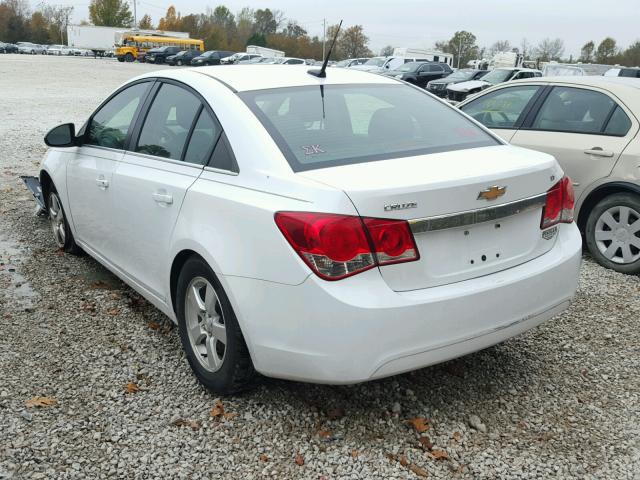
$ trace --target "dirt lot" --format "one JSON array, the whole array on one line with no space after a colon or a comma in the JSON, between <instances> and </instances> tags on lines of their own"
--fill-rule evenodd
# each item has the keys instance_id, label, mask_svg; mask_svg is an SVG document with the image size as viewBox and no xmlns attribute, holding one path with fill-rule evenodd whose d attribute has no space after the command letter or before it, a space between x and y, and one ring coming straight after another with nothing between
<instances>
[{"instance_id":1,"label":"dirt lot","mask_svg":"<svg viewBox=\"0 0 640 480\"><path fill-rule=\"evenodd\" d=\"M572 478L639 479L640 470L640 279L606 271L585 257L578 296L569 311L533 331L505 343L452 362L389 379L348 387L331 387L263 379L253 392L222 399L223 416L216 398L197 384L182 353L176 331L163 316L89 257L68 257L55 249L46 220L34 216L34 203L17 175L36 174L45 149L42 139L48 129L67 120L80 125L102 98L123 81L155 67L100 59L0 55L0 478L354 478ZM38 396L46 397L43 407L28 407L26 402Z\"/></svg>"}]
</instances>

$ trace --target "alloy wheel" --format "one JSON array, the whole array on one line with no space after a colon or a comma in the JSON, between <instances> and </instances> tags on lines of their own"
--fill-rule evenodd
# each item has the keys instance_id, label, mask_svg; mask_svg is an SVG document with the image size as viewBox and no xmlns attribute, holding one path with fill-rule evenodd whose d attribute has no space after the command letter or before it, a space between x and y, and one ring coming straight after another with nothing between
<instances>
[{"instance_id":1,"label":"alloy wheel","mask_svg":"<svg viewBox=\"0 0 640 480\"><path fill-rule=\"evenodd\" d=\"M619 264L630 264L640 259L640 213L631 207L625 206L615 206L608 209L601 214L596 223L594 235L597 248L603 256L612 262Z\"/></svg>"},{"instance_id":2,"label":"alloy wheel","mask_svg":"<svg viewBox=\"0 0 640 480\"><path fill-rule=\"evenodd\" d=\"M52 192L49 197L49 205L48 209L50 222L53 234L58 247L63 248L66 241L66 231L64 213L58 195L54 192Z\"/></svg>"},{"instance_id":3,"label":"alloy wheel","mask_svg":"<svg viewBox=\"0 0 640 480\"><path fill-rule=\"evenodd\" d=\"M189 284L186 291L185 304L185 320L190 346L195 356L202 367L209 372L217 372L222 366L225 358L227 345L227 332L220 302L213 286L208 280L202 277L195 277Z\"/></svg>"}]
</instances>

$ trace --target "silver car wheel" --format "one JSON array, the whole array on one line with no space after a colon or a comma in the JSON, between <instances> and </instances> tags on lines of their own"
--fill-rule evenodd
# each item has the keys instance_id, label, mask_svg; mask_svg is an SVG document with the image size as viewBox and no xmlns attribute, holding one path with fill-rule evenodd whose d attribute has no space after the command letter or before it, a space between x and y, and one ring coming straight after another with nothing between
<instances>
[{"instance_id":1,"label":"silver car wheel","mask_svg":"<svg viewBox=\"0 0 640 480\"><path fill-rule=\"evenodd\" d=\"M64 213L57 193L53 192L49 196L49 218L53 234L58 247L63 248L66 241L66 231Z\"/></svg>"},{"instance_id":2,"label":"silver car wheel","mask_svg":"<svg viewBox=\"0 0 640 480\"><path fill-rule=\"evenodd\" d=\"M219 299L212 284L203 277L195 277L188 285L185 301L185 321L191 348L195 356L203 368L210 372L217 372L222 366L225 358L227 342L227 336L223 313Z\"/></svg>"},{"instance_id":3,"label":"silver car wheel","mask_svg":"<svg viewBox=\"0 0 640 480\"><path fill-rule=\"evenodd\" d=\"M605 211L597 220L594 233L596 246L603 256L614 263L623 264L630 264L640 259L640 213L634 209L626 206L614 206Z\"/></svg>"}]
</instances>

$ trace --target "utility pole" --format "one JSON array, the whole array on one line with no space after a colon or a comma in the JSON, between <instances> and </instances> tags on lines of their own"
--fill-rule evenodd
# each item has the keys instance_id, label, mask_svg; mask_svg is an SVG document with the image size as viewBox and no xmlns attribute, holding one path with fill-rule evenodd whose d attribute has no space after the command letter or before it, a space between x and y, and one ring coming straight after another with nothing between
<instances>
[{"instance_id":1,"label":"utility pole","mask_svg":"<svg viewBox=\"0 0 640 480\"><path fill-rule=\"evenodd\" d=\"M133 5L134 23L134 28L138 27L137 26L137 19L136 4L136 0L133 0Z\"/></svg>"},{"instance_id":2,"label":"utility pole","mask_svg":"<svg viewBox=\"0 0 640 480\"><path fill-rule=\"evenodd\" d=\"M324 62L325 56L325 51L326 33L326 19L323 19L323 47L322 58Z\"/></svg>"},{"instance_id":3,"label":"utility pole","mask_svg":"<svg viewBox=\"0 0 640 480\"><path fill-rule=\"evenodd\" d=\"M458 57L457 60L457 69L461 68L460 67L460 62L461 50L462 38L460 38L459 41Z\"/></svg>"}]
</instances>

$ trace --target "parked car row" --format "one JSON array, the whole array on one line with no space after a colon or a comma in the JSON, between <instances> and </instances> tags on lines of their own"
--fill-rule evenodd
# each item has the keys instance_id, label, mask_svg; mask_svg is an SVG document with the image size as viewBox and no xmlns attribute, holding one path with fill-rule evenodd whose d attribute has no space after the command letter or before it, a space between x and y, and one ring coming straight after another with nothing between
<instances>
[{"instance_id":1,"label":"parked car row","mask_svg":"<svg viewBox=\"0 0 640 480\"><path fill-rule=\"evenodd\" d=\"M46 45L42 45L29 42L19 42L15 44L0 42L0 53L8 53L29 54L33 55L40 54L44 55L85 56L93 55L93 51L58 44Z\"/></svg>"}]
</instances>

